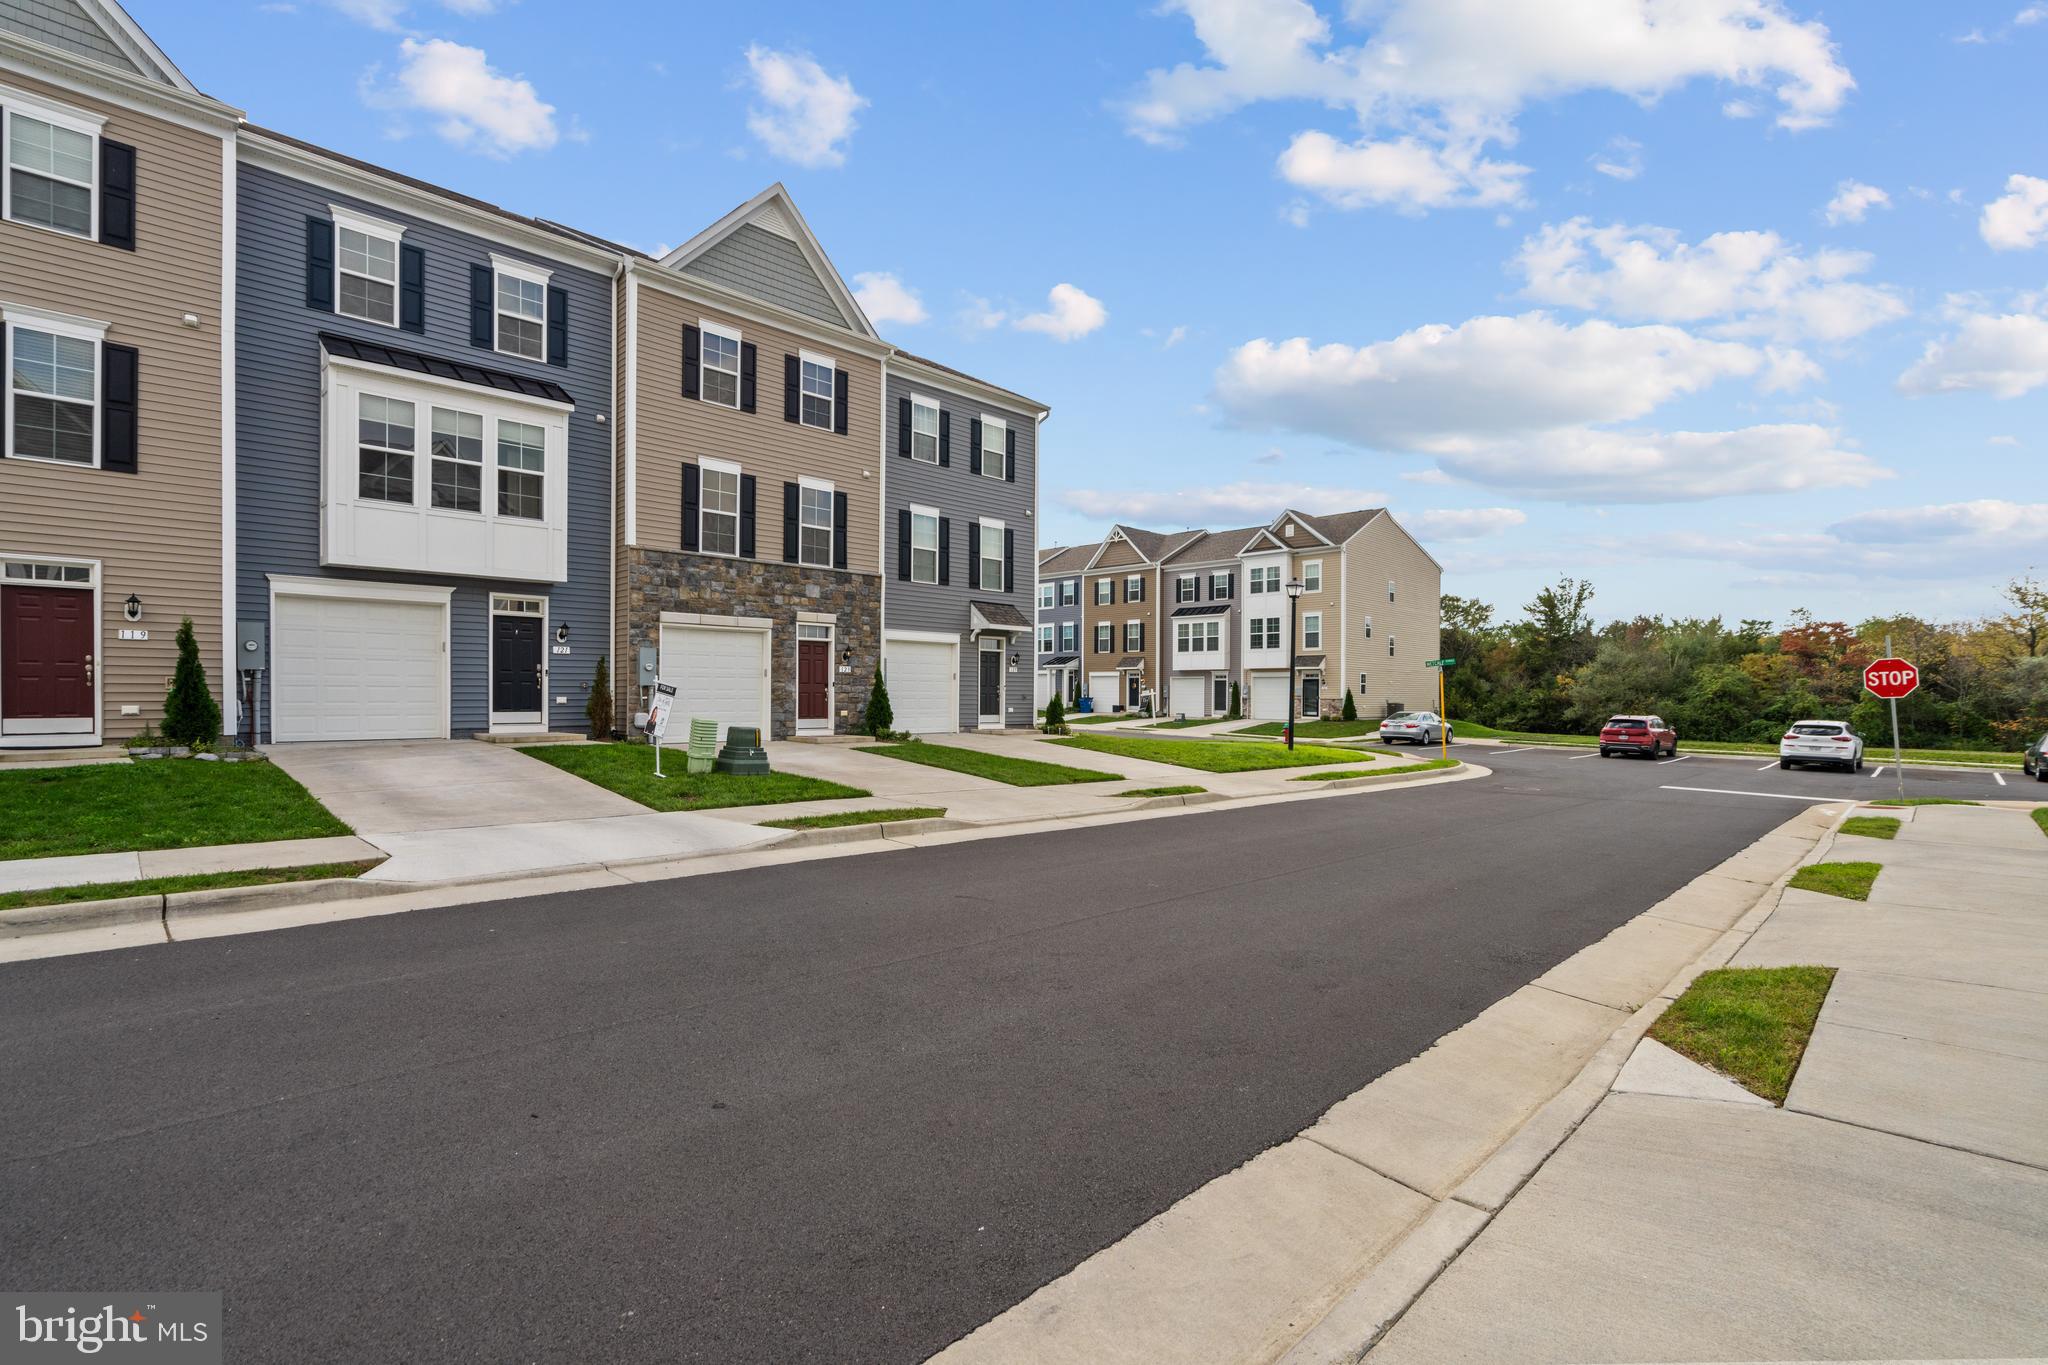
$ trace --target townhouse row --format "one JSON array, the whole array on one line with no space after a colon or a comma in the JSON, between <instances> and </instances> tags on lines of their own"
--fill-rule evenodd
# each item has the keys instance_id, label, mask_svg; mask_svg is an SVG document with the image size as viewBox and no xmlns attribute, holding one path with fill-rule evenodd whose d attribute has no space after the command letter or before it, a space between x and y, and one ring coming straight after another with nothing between
<instances>
[{"instance_id":1,"label":"townhouse row","mask_svg":"<svg viewBox=\"0 0 2048 1365\"><path fill-rule=\"evenodd\" d=\"M119 741L159 721L180 620L191 618L228 729L261 740L401 739L581 729L600 658L607 659L621 720L643 706L655 676L679 686L678 711L785 737L856 729L877 671L885 668L900 725L929 731L1030 724L1040 402L895 348L875 331L782 186L772 186L659 259L545 219L523 216L255 125L195 87L113 0L0 0L0 330L4 330L0 463L0 747L79 747Z\"/></svg>"},{"instance_id":2,"label":"townhouse row","mask_svg":"<svg viewBox=\"0 0 2048 1365\"><path fill-rule=\"evenodd\" d=\"M1260 721L1338 716L1348 690L1362 718L1435 705L1437 680L1428 665L1439 649L1441 566L1388 511L1376 508L1317 515L1289 509L1262 526L1163 533L1118 524L1097 544L1047 548L1039 563L1035 692L1040 704L1057 693L1071 703L1088 696L1095 711L1137 710L1149 702L1157 715L1224 717L1235 702L1241 715Z\"/></svg>"}]
</instances>

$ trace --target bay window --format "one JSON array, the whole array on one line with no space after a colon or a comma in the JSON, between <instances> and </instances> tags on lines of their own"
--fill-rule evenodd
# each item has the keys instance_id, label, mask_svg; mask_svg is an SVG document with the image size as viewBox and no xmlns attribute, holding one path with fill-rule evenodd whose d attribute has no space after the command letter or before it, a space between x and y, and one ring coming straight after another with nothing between
<instances>
[{"instance_id":1,"label":"bay window","mask_svg":"<svg viewBox=\"0 0 2048 1365\"><path fill-rule=\"evenodd\" d=\"M482 511L483 416L438 406L432 409L430 450L431 460L430 505L436 509L478 513Z\"/></svg>"},{"instance_id":2,"label":"bay window","mask_svg":"<svg viewBox=\"0 0 2048 1365\"><path fill-rule=\"evenodd\" d=\"M415 408L413 403L365 393L359 398L358 441L358 494L362 499L411 505L414 501Z\"/></svg>"}]
</instances>

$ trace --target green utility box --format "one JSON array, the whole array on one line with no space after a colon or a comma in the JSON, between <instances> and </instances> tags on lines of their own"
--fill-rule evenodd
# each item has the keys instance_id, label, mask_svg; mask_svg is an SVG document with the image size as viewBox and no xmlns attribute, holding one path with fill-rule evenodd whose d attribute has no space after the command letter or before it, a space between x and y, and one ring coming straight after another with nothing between
<instances>
[{"instance_id":1,"label":"green utility box","mask_svg":"<svg viewBox=\"0 0 2048 1365\"><path fill-rule=\"evenodd\" d=\"M727 732L727 738L715 761L715 768L717 772L747 775L766 775L772 770L760 741L760 731L756 728L730 727Z\"/></svg>"}]
</instances>

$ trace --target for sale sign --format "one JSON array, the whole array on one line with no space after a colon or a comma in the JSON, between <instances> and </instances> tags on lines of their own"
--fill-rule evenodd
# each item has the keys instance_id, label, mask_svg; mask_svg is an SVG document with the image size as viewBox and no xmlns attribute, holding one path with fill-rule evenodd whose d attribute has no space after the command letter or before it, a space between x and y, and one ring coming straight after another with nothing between
<instances>
[{"instance_id":1,"label":"for sale sign","mask_svg":"<svg viewBox=\"0 0 2048 1365\"><path fill-rule=\"evenodd\" d=\"M1873 661L1864 671L1864 687L1880 699L1896 700L1911 694L1920 685L1916 665L1902 659L1889 657Z\"/></svg>"},{"instance_id":2,"label":"for sale sign","mask_svg":"<svg viewBox=\"0 0 2048 1365\"><path fill-rule=\"evenodd\" d=\"M677 688L669 684L656 682L648 714L647 729L652 738L657 742L664 738Z\"/></svg>"}]
</instances>

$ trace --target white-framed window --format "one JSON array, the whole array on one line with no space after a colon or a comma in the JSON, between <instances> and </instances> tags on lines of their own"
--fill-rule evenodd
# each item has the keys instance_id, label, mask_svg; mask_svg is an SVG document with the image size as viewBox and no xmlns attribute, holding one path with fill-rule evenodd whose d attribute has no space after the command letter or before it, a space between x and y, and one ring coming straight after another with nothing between
<instances>
[{"instance_id":1,"label":"white-framed window","mask_svg":"<svg viewBox=\"0 0 2048 1365\"><path fill-rule=\"evenodd\" d=\"M496 350L533 361L545 360L546 290L552 273L545 269L494 255L492 259L495 276Z\"/></svg>"},{"instance_id":2,"label":"white-framed window","mask_svg":"<svg viewBox=\"0 0 2048 1365\"><path fill-rule=\"evenodd\" d=\"M430 413L430 506L439 510L482 513L484 418L479 414L435 405Z\"/></svg>"},{"instance_id":3,"label":"white-framed window","mask_svg":"<svg viewBox=\"0 0 2048 1365\"><path fill-rule=\"evenodd\" d=\"M1319 593L1322 589L1322 561L1318 559L1302 561L1301 576L1306 593Z\"/></svg>"},{"instance_id":4,"label":"white-framed window","mask_svg":"<svg viewBox=\"0 0 2048 1365\"><path fill-rule=\"evenodd\" d=\"M93 572L91 565L36 562L11 560L4 564L4 573L0 573L6 580L72 583L91 583Z\"/></svg>"},{"instance_id":5,"label":"white-framed window","mask_svg":"<svg viewBox=\"0 0 2048 1365\"><path fill-rule=\"evenodd\" d=\"M500 419L497 423L497 510L499 516L535 520L545 520L545 430L539 425Z\"/></svg>"},{"instance_id":6,"label":"white-framed window","mask_svg":"<svg viewBox=\"0 0 2048 1365\"><path fill-rule=\"evenodd\" d=\"M1099 578L1094 580L1093 589L1094 604L1099 605L1108 605L1114 603L1115 584L1112 578Z\"/></svg>"},{"instance_id":7,"label":"white-framed window","mask_svg":"<svg viewBox=\"0 0 2048 1365\"><path fill-rule=\"evenodd\" d=\"M1248 591L1253 595L1280 591L1280 570L1278 566L1257 566L1250 569Z\"/></svg>"},{"instance_id":8,"label":"white-framed window","mask_svg":"<svg viewBox=\"0 0 2048 1365\"><path fill-rule=\"evenodd\" d=\"M833 413L836 389L836 364L831 358L803 351L800 355L800 418L803 425L830 430L833 425Z\"/></svg>"},{"instance_id":9,"label":"white-framed window","mask_svg":"<svg viewBox=\"0 0 2048 1365\"><path fill-rule=\"evenodd\" d=\"M1042 654L1049 654L1055 651L1055 627L1050 624L1042 624L1037 627L1037 651Z\"/></svg>"},{"instance_id":10,"label":"white-framed window","mask_svg":"<svg viewBox=\"0 0 2048 1365\"><path fill-rule=\"evenodd\" d=\"M1142 637L1143 623L1138 621L1127 621L1124 625L1124 648L1126 652L1137 652L1143 649Z\"/></svg>"},{"instance_id":11,"label":"white-framed window","mask_svg":"<svg viewBox=\"0 0 2048 1365\"><path fill-rule=\"evenodd\" d=\"M911 437L911 454L914 459L935 465L939 458L940 407L936 400L914 394L911 399L912 428Z\"/></svg>"},{"instance_id":12,"label":"white-framed window","mask_svg":"<svg viewBox=\"0 0 2048 1365\"><path fill-rule=\"evenodd\" d=\"M1055 606L1056 588L1056 583L1052 581L1044 581L1039 584L1038 591L1038 607L1042 610L1049 610Z\"/></svg>"},{"instance_id":13,"label":"white-framed window","mask_svg":"<svg viewBox=\"0 0 2048 1365\"><path fill-rule=\"evenodd\" d=\"M1364 638L1369 639L1373 638L1374 628L1373 617L1369 615L1363 618L1363 630Z\"/></svg>"},{"instance_id":14,"label":"white-framed window","mask_svg":"<svg viewBox=\"0 0 2048 1365\"><path fill-rule=\"evenodd\" d=\"M331 209L335 230L335 307L339 314L395 327L398 323L398 257L403 228L336 207Z\"/></svg>"},{"instance_id":15,"label":"white-framed window","mask_svg":"<svg viewBox=\"0 0 2048 1365\"><path fill-rule=\"evenodd\" d=\"M1008 590L1004 572L1004 553L1005 525L1002 521L983 518L979 520L979 546L980 562L977 583L986 591L1004 592Z\"/></svg>"},{"instance_id":16,"label":"white-framed window","mask_svg":"<svg viewBox=\"0 0 2048 1365\"><path fill-rule=\"evenodd\" d=\"M1094 628L1094 653L1106 654L1113 651L1114 631L1113 625L1109 623L1098 623Z\"/></svg>"},{"instance_id":17,"label":"white-framed window","mask_svg":"<svg viewBox=\"0 0 2048 1365\"><path fill-rule=\"evenodd\" d=\"M1080 579L1069 579L1061 581L1060 588L1060 605L1078 605L1080 598Z\"/></svg>"},{"instance_id":18,"label":"white-framed window","mask_svg":"<svg viewBox=\"0 0 2048 1365\"><path fill-rule=\"evenodd\" d=\"M1210 595L1213 600L1227 600L1231 595L1231 576L1228 571L1222 572L1212 572L1210 576Z\"/></svg>"},{"instance_id":19,"label":"white-framed window","mask_svg":"<svg viewBox=\"0 0 2048 1365\"><path fill-rule=\"evenodd\" d=\"M937 584L938 578L940 517L937 509L913 506L911 512L911 578L914 583Z\"/></svg>"},{"instance_id":20,"label":"white-framed window","mask_svg":"<svg viewBox=\"0 0 2048 1365\"><path fill-rule=\"evenodd\" d=\"M1362 671L1358 676L1358 696L1362 701L1366 696L1368 692L1368 674Z\"/></svg>"},{"instance_id":21,"label":"white-framed window","mask_svg":"<svg viewBox=\"0 0 2048 1365\"><path fill-rule=\"evenodd\" d=\"M1390 603L1395 601L1396 595L1396 587L1395 580L1390 578L1387 583L1387 598Z\"/></svg>"},{"instance_id":22,"label":"white-framed window","mask_svg":"<svg viewBox=\"0 0 2048 1365\"><path fill-rule=\"evenodd\" d=\"M985 476L1001 479L1006 478L1007 425L1005 421L984 415L981 420L981 471Z\"/></svg>"},{"instance_id":23,"label":"white-framed window","mask_svg":"<svg viewBox=\"0 0 2048 1365\"><path fill-rule=\"evenodd\" d=\"M98 198L97 193L98 143L102 124L99 119L25 101L10 91L5 101L6 154L5 216L13 221L86 238L97 237Z\"/></svg>"},{"instance_id":24,"label":"white-framed window","mask_svg":"<svg viewBox=\"0 0 2048 1365\"><path fill-rule=\"evenodd\" d=\"M1175 592L1175 602L1180 603L1199 600L1199 577L1194 574L1176 577Z\"/></svg>"},{"instance_id":25,"label":"white-framed window","mask_svg":"<svg viewBox=\"0 0 2048 1365\"><path fill-rule=\"evenodd\" d=\"M14 458L91 466L99 464L100 348L105 329L97 323L10 311L5 323L8 345L6 454Z\"/></svg>"},{"instance_id":26,"label":"white-framed window","mask_svg":"<svg viewBox=\"0 0 2048 1365\"><path fill-rule=\"evenodd\" d=\"M1255 649L1280 648L1281 644L1279 617L1250 618L1250 648Z\"/></svg>"},{"instance_id":27,"label":"white-framed window","mask_svg":"<svg viewBox=\"0 0 2048 1365\"><path fill-rule=\"evenodd\" d=\"M834 512L835 490L831 483L803 477L800 481L799 498L799 562L806 565L831 567L833 552Z\"/></svg>"},{"instance_id":28,"label":"white-framed window","mask_svg":"<svg viewBox=\"0 0 2048 1365\"><path fill-rule=\"evenodd\" d=\"M1126 577L1125 582L1125 602L1139 602L1145 599L1145 580L1143 576L1134 574Z\"/></svg>"},{"instance_id":29,"label":"white-framed window","mask_svg":"<svg viewBox=\"0 0 2048 1365\"><path fill-rule=\"evenodd\" d=\"M700 319L699 330L700 379L699 394L701 401L736 409L740 406L740 383L742 338L738 331L710 321Z\"/></svg>"},{"instance_id":30,"label":"white-framed window","mask_svg":"<svg viewBox=\"0 0 2048 1365\"><path fill-rule=\"evenodd\" d=\"M1302 633L1301 642L1304 649L1320 649L1322 644L1322 615L1318 612L1304 613L1302 620Z\"/></svg>"},{"instance_id":31,"label":"white-framed window","mask_svg":"<svg viewBox=\"0 0 2048 1365\"><path fill-rule=\"evenodd\" d=\"M358 428L358 495L360 499L413 505L415 498L416 407L408 401L367 393L359 395Z\"/></svg>"},{"instance_id":32,"label":"white-framed window","mask_svg":"<svg viewBox=\"0 0 2048 1365\"><path fill-rule=\"evenodd\" d=\"M739 535L741 470L737 465L707 459L700 462L699 548L705 552L723 555L738 555Z\"/></svg>"},{"instance_id":33,"label":"white-framed window","mask_svg":"<svg viewBox=\"0 0 2048 1365\"><path fill-rule=\"evenodd\" d=\"M1388 652L1389 657L1395 656L1396 650L1396 641L1394 636L1391 632L1387 638Z\"/></svg>"},{"instance_id":34,"label":"white-framed window","mask_svg":"<svg viewBox=\"0 0 2048 1365\"><path fill-rule=\"evenodd\" d=\"M1075 652L1078 648L1078 635L1079 625L1075 622L1062 622L1059 627L1060 635L1060 648L1062 652Z\"/></svg>"}]
</instances>

